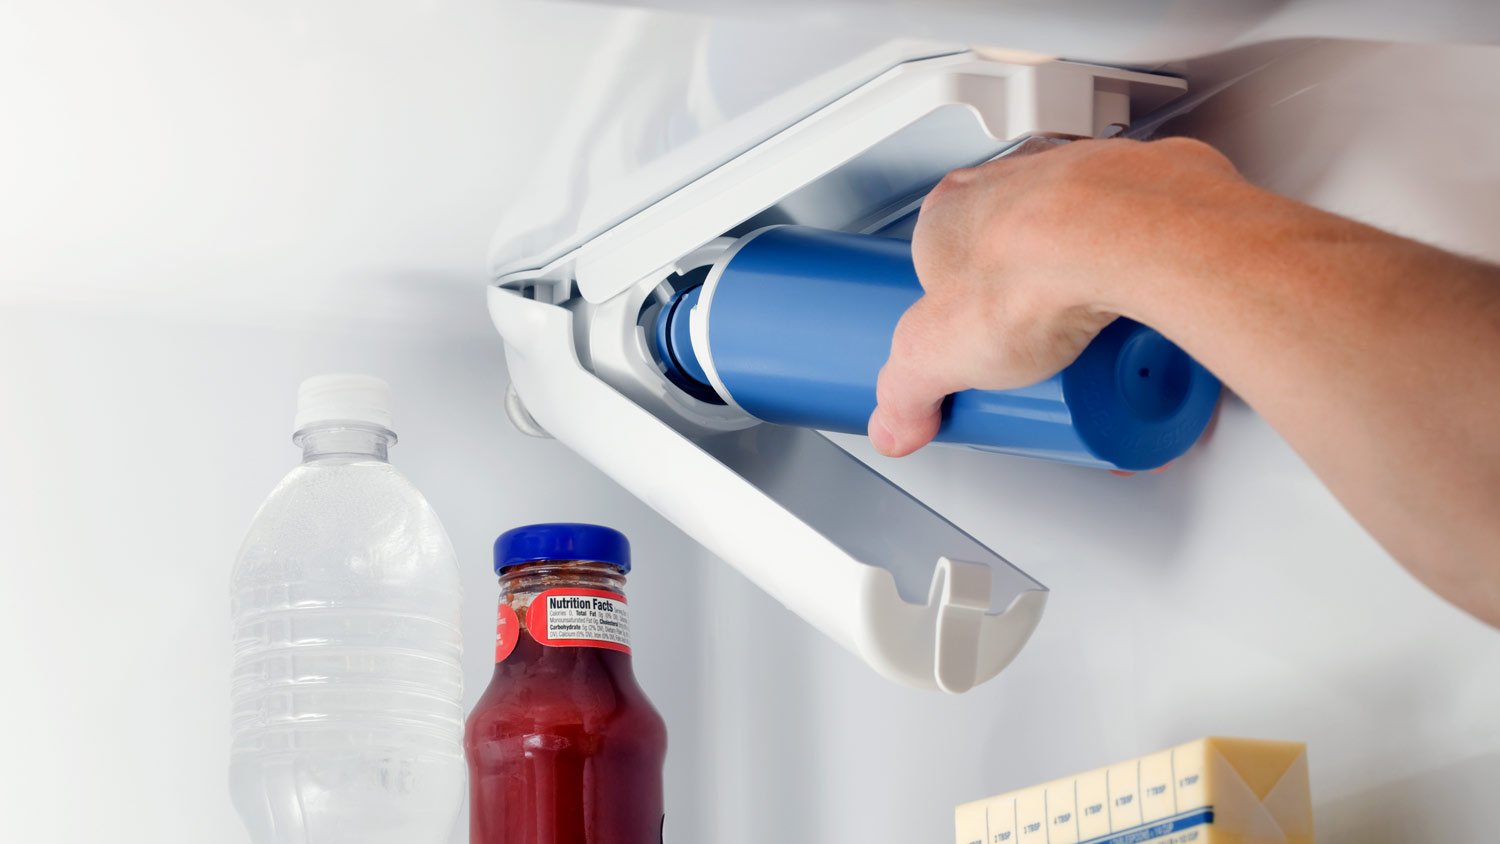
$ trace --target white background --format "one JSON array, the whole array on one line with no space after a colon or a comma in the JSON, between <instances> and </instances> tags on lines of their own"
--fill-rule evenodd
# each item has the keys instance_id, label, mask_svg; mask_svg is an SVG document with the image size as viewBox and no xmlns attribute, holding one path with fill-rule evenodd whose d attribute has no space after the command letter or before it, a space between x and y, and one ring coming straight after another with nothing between
<instances>
[{"instance_id":1,"label":"white background","mask_svg":"<svg viewBox=\"0 0 1500 844\"><path fill-rule=\"evenodd\" d=\"M501 529L540 519L598 520L627 530L639 560L630 584L639 675L671 725L668 840L679 842L941 842L951 840L951 805L1213 733L1308 740L1322 841L1489 840L1500 769L1500 635L1439 601L1390 561L1251 411L1231 400L1206 445L1165 475L1133 478L944 450L877 464L1055 590L1043 626L1011 670L965 697L893 687L812 631L557 444L520 437L503 419L504 361L483 307L484 249L575 99L577 61L623 20L621 12L561 4L156 2L8 5L0 15L0 553L0 690L0 839L8 841L243 841L227 795L227 575L242 532L261 498L298 457L288 440L296 381L319 371L368 370L392 381L402 442L392 453L444 516L464 568L469 703L487 682L494 593L488 546ZM1259 183L1433 242L1500 260L1500 51L1323 45L1301 48L1178 127L1215 140ZM680 32L683 21L635 17L636 24Z\"/></svg>"}]
</instances>

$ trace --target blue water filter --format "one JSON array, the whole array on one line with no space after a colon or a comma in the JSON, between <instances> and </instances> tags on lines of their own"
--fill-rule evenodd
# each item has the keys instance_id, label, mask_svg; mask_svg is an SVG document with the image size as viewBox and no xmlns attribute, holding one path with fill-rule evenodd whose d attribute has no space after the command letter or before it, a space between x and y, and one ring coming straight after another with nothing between
<instances>
[{"instance_id":1,"label":"blue water filter","mask_svg":"<svg viewBox=\"0 0 1500 844\"><path fill-rule=\"evenodd\" d=\"M700 398L719 398L766 422L861 434L875 405L876 382L899 318L922 294L907 241L794 226L776 226L738 239L714 264L702 285L680 292L659 314L654 332L657 352L670 379ZM1151 328L1121 317L1104 329L1071 366L1042 382L1016 390L959 392L946 401L937 441L1079 465L1134 471L1157 469L1187 451L1207 427L1221 389L1215 376Z\"/></svg>"}]
</instances>

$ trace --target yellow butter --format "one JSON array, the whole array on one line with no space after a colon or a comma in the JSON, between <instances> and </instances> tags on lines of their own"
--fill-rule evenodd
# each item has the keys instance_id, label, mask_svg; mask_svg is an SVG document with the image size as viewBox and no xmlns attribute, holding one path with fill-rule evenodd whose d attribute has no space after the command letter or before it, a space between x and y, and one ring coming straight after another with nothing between
<instances>
[{"instance_id":1,"label":"yellow butter","mask_svg":"<svg viewBox=\"0 0 1500 844\"><path fill-rule=\"evenodd\" d=\"M1303 743L1210 737L1074 776L958 806L955 813L956 844L1311 844L1314 840L1306 751Z\"/></svg>"}]
</instances>

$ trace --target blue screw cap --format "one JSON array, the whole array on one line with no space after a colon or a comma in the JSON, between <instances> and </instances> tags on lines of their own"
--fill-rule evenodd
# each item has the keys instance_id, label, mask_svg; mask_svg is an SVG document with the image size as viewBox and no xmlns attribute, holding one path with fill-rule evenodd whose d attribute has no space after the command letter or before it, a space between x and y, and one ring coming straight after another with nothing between
<instances>
[{"instance_id":1,"label":"blue screw cap","mask_svg":"<svg viewBox=\"0 0 1500 844\"><path fill-rule=\"evenodd\" d=\"M622 574L628 574L631 568L629 541L623 533L612 528L587 523L545 523L517 527L502 533L494 543L494 571L499 574L506 568L526 563L544 561L583 561L604 563L619 568Z\"/></svg>"}]
</instances>

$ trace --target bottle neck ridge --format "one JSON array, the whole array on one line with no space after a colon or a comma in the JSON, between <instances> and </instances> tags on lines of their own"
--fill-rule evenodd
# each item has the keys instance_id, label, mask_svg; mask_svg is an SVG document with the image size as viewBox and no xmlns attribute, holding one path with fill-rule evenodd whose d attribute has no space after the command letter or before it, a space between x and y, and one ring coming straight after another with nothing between
<instances>
[{"instance_id":1,"label":"bottle neck ridge","mask_svg":"<svg viewBox=\"0 0 1500 844\"><path fill-rule=\"evenodd\" d=\"M327 459L364 459L388 462L388 447L396 442L396 435L385 428L367 423L347 422L330 422L310 425L296 432L292 440L303 449L303 463Z\"/></svg>"}]
</instances>

